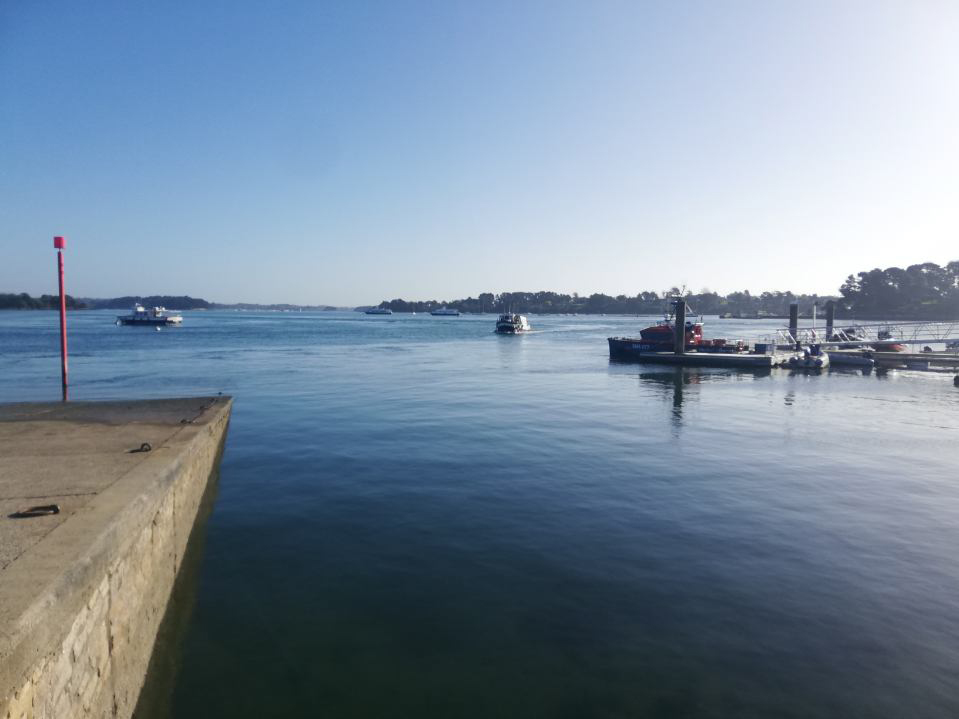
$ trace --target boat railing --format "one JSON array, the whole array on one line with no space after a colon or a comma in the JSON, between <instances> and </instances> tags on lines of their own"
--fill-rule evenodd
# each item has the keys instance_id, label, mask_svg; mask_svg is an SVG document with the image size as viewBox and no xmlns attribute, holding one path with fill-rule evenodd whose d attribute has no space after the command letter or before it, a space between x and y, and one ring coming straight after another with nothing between
<instances>
[{"instance_id":1,"label":"boat railing","mask_svg":"<svg viewBox=\"0 0 959 719\"><path fill-rule=\"evenodd\" d=\"M944 322L920 321L888 322L867 324L846 322L838 326L834 326L830 335L825 326L815 326L796 329L795 335L789 328L780 328L771 336L767 336L759 340L780 345L811 344L819 344L828 347L834 347L851 344L870 344L880 342L895 342L899 344L929 345L940 343L950 344L959 340L959 321Z\"/></svg>"}]
</instances>

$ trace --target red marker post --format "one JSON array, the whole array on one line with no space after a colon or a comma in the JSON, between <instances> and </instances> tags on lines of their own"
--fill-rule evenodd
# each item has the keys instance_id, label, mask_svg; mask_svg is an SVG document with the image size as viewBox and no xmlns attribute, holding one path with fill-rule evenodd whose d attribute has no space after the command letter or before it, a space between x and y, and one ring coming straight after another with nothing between
<instances>
[{"instance_id":1,"label":"red marker post","mask_svg":"<svg viewBox=\"0 0 959 719\"><path fill-rule=\"evenodd\" d=\"M54 246L57 251L59 286L61 356L62 381L62 389L63 401L68 401L68 359L66 317L66 296L64 290L64 264L62 251L66 245L66 238L62 236L54 236Z\"/></svg>"}]
</instances>

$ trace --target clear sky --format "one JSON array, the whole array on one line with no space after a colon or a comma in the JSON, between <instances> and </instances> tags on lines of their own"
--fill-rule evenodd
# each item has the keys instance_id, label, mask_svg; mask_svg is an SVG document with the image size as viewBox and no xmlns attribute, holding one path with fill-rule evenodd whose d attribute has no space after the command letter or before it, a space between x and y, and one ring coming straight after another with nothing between
<instances>
[{"instance_id":1,"label":"clear sky","mask_svg":"<svg viewBox=\"0 0 959 719\"><path fill-rule=\"evenodd\" d=\"M669 287L834 292L847 274L872 267L959 260L959 2L949 1L708 2L516 1L251 2L246 0L75 2L0 0L0 291L53 292L55 283L52 234L67 234L68 289L74 295L189 294L217 301L364 304L390 298L449 299L485 291L546 290L630 294Z\"/></svg>"}]
</instances>

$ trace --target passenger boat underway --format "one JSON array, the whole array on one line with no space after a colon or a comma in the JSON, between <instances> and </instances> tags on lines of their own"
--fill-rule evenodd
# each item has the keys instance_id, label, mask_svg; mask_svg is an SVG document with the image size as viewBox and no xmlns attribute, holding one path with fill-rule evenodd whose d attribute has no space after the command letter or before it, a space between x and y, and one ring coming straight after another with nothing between
<instances>
[{"instance_id":1,"label":"passenger boat underway","mask_svg":"<svg viewBox=\"0 0 959 719\"><path fill-rule=\"evenodd\" d=\"M430 315L437 316L459 316L460 314L459 310L443 307L431 311Z\"/></svg>"},{"instance_id":2,"label":"passenger boat underway","mask_svg":"<svg viewBox=\"0 0 959 719\"><path fill-rule=\"evenodd\" d=\"M393 311L389 308L375 307L377 308L372 308L365 311L365 314L372 315L392 315Z\"/></svg>"},{"instance_id":3,"label":"passenger boat underway","mask_svg":"<svg viewBox=\"0 0 959 719\"><path fill-rule=\"evenodd\" d=\"M495 333L504 334L516 334L531 331L531 327L526 316L514 313L506 313L500 315L496 323Z\"/></svg>"},{"instance_id":4,"label":"passenger boat underway","mask_svg":"<svg viewBox=\"0 0 959 719\"><path fill-rule=\"evenodd\" d=\"M170 313L163 307L155 307L151 310L147 310L141 305L138 304L133 307L131 314L118 316L116 320L117 325L130 325L161 326L176 326L182 324L182 316L177 313Z\"/></svg>"}]
</instances>

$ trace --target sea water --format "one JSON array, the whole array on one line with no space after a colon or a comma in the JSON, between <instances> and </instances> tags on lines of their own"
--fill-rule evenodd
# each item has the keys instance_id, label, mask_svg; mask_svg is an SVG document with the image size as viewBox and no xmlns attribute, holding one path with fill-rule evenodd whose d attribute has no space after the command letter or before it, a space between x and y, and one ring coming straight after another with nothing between
<instances>
[{"instance_id":1,"label":"sea water","mask_svg":"<svg viewBox=\"0 0 959 719\"><path fill-rule=\"evenodd\" d=\"M210 517L194 538L195 568L178 588L179 619L165 623L141 716L210 717L959 717L959 392L945 373L832 371L819 374L684 369L609 362L606 337L637 332L650 318L532 316L535 332L521 337L493 335L494 316L371 316L350 312L296 313L188 312L180 329L116 327L111 312L70 313L71 397L76 400L230 394L235 403ZM0 402L56 400L59 394L58 318L51 312L0 312ZM712 320L705 334L733 339L769 333L779 322Z\"/></svg>"}]
</instances>

